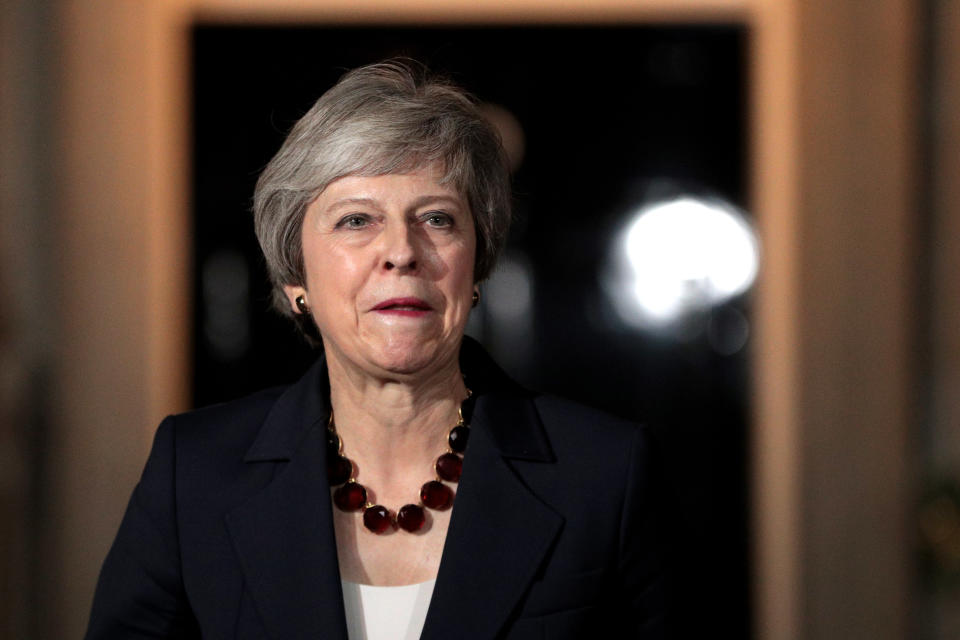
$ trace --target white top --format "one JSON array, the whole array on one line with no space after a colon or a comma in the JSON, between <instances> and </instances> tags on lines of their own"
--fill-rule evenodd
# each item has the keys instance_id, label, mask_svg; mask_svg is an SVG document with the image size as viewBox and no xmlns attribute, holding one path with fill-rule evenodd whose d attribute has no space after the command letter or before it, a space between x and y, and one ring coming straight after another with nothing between
<instances>
[{"instance_id":1,"label":"white top","mask_svg":"<svg viewBox=\"0 0 960 640\"><path fill-rule=\"evenodd\" d=\"M430 580L422 583L400 586L374 586L342 581L348 636L349 640L418 640L423 628L435 581Z\"/></svg>"}]
</instances>

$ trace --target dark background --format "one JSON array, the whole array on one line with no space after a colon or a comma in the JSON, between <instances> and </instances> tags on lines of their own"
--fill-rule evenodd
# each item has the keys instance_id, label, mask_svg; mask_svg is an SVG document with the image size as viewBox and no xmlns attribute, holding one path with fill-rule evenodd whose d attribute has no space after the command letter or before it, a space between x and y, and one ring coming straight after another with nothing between
<instances>
[{"instance_id":1,"label":"dark background","mask_svg":"<svg viewBox=\"0 0 960 640\"><path fill-rule=\"evenodd\" d=\"M526 137L526 154L514 177L516 219L508 247L509 255L527 266L533 293L525 333L493 319L485 301L467 332L481 340L510 373L527 386L563 395L654 426L660 439L668 482L668 523L677 577L672 607L679 637L749 637L746 348L729 355L711 347L710 333L732 313L747 311L743 298L687 320L681 328L659 333L640 332L619 322L599 284L611 242L640 205L665 195L688 193L718 196L743 207L746 190L746 31L741 26L495 27L245 27L205 25L194 31L194 196L196 288L193 394L198 406L296 379L315 356L296 335L290 323L269 311L269 291L262 259L253 234L250 207L257 175L279 147L288 129L345 70L393 55L411 56L449 75L484 101L501 105L517 116ZM603 482L603 468L585 482Z\"/></svg>"}]
</instances>

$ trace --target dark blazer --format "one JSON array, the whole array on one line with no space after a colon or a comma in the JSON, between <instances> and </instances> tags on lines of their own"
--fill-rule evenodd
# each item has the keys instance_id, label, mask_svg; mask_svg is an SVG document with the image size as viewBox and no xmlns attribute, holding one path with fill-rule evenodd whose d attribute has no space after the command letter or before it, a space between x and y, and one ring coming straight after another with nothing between
<instances>
[{"instance_id":1,"label":"dark blazer","mask_svg":"<svg viewBox=\"0 0 960 640\"><path fill-rule=\"evenodd\" d=\"M236 401L168 418L159 426L151 454L100 575L87 635L88 639L158 637L313 639L347 637L325 464L325 426L329 411L329 383L323 358L297 383L285 389L267 391ZM460 364L474 393L470 438L439 570L421 638L444 640L613 637L662 638L663 625L657 507L651 482L650 447L645 429L574 403L525 391L507 378L475 342L465 338Z\"/></svg>"}]
</instances>

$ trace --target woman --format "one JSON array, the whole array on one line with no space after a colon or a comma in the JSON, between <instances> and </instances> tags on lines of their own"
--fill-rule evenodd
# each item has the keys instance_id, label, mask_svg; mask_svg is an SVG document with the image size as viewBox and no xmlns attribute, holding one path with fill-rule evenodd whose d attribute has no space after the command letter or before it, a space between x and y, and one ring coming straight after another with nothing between
<instances>
[{"instance_id":1,"label":"woman","mask_svg":"<svg viewBox=\"0 0 960 640\"><path fill-rule=\"evenodd\" d=\"M647 445L642 430L589 409L525 391L507 378L476 344L463 336L465 323L504 240L509 220L509 182L498 137L464 93L403 62L388 62L351 71L300 120L260 178L255 196L256 227L280 308L323 345L323 356L296 385L164 420L98 584L88 637L333 638L577 638L606 629L633 629L626 637L660 638L662 629L658 557Z\"/></svg>"}]
</instances>

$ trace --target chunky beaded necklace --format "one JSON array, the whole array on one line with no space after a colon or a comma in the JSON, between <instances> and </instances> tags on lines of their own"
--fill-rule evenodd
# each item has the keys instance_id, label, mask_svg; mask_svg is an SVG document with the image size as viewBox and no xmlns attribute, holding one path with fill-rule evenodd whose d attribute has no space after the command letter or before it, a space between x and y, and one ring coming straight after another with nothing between
<instances>
[{"instance_id":1,"label":"chunky beaded necklace","mask_svg":"<svg viewBox=\"0 0 960 640\"><path fill-rule=\"evenodd\" d=\"M333 495L334 504L341 510L347 512L362 510L364 526L373 533L380 534L395 526L412 533L421 529L425 521L424 507L436 510L445 510L453 504L454 492L441 481L458 482L462 471L462 455L466 448L469 436L469 425L464 421L462 404L458 411L458 421L449 432L447 440L449 449L437 458L434 468L437 479L426 482L420 489L420 504L406 504L397 511L395 517L385 506L368 502L366 488L357 482L353 473L354 466L351 460L343 455L343 442L336 430L332 410L327 429L327 473L330 486L335 488ZM472 393L467 388L467 400Z\"/></svg>"}]
</instances>

